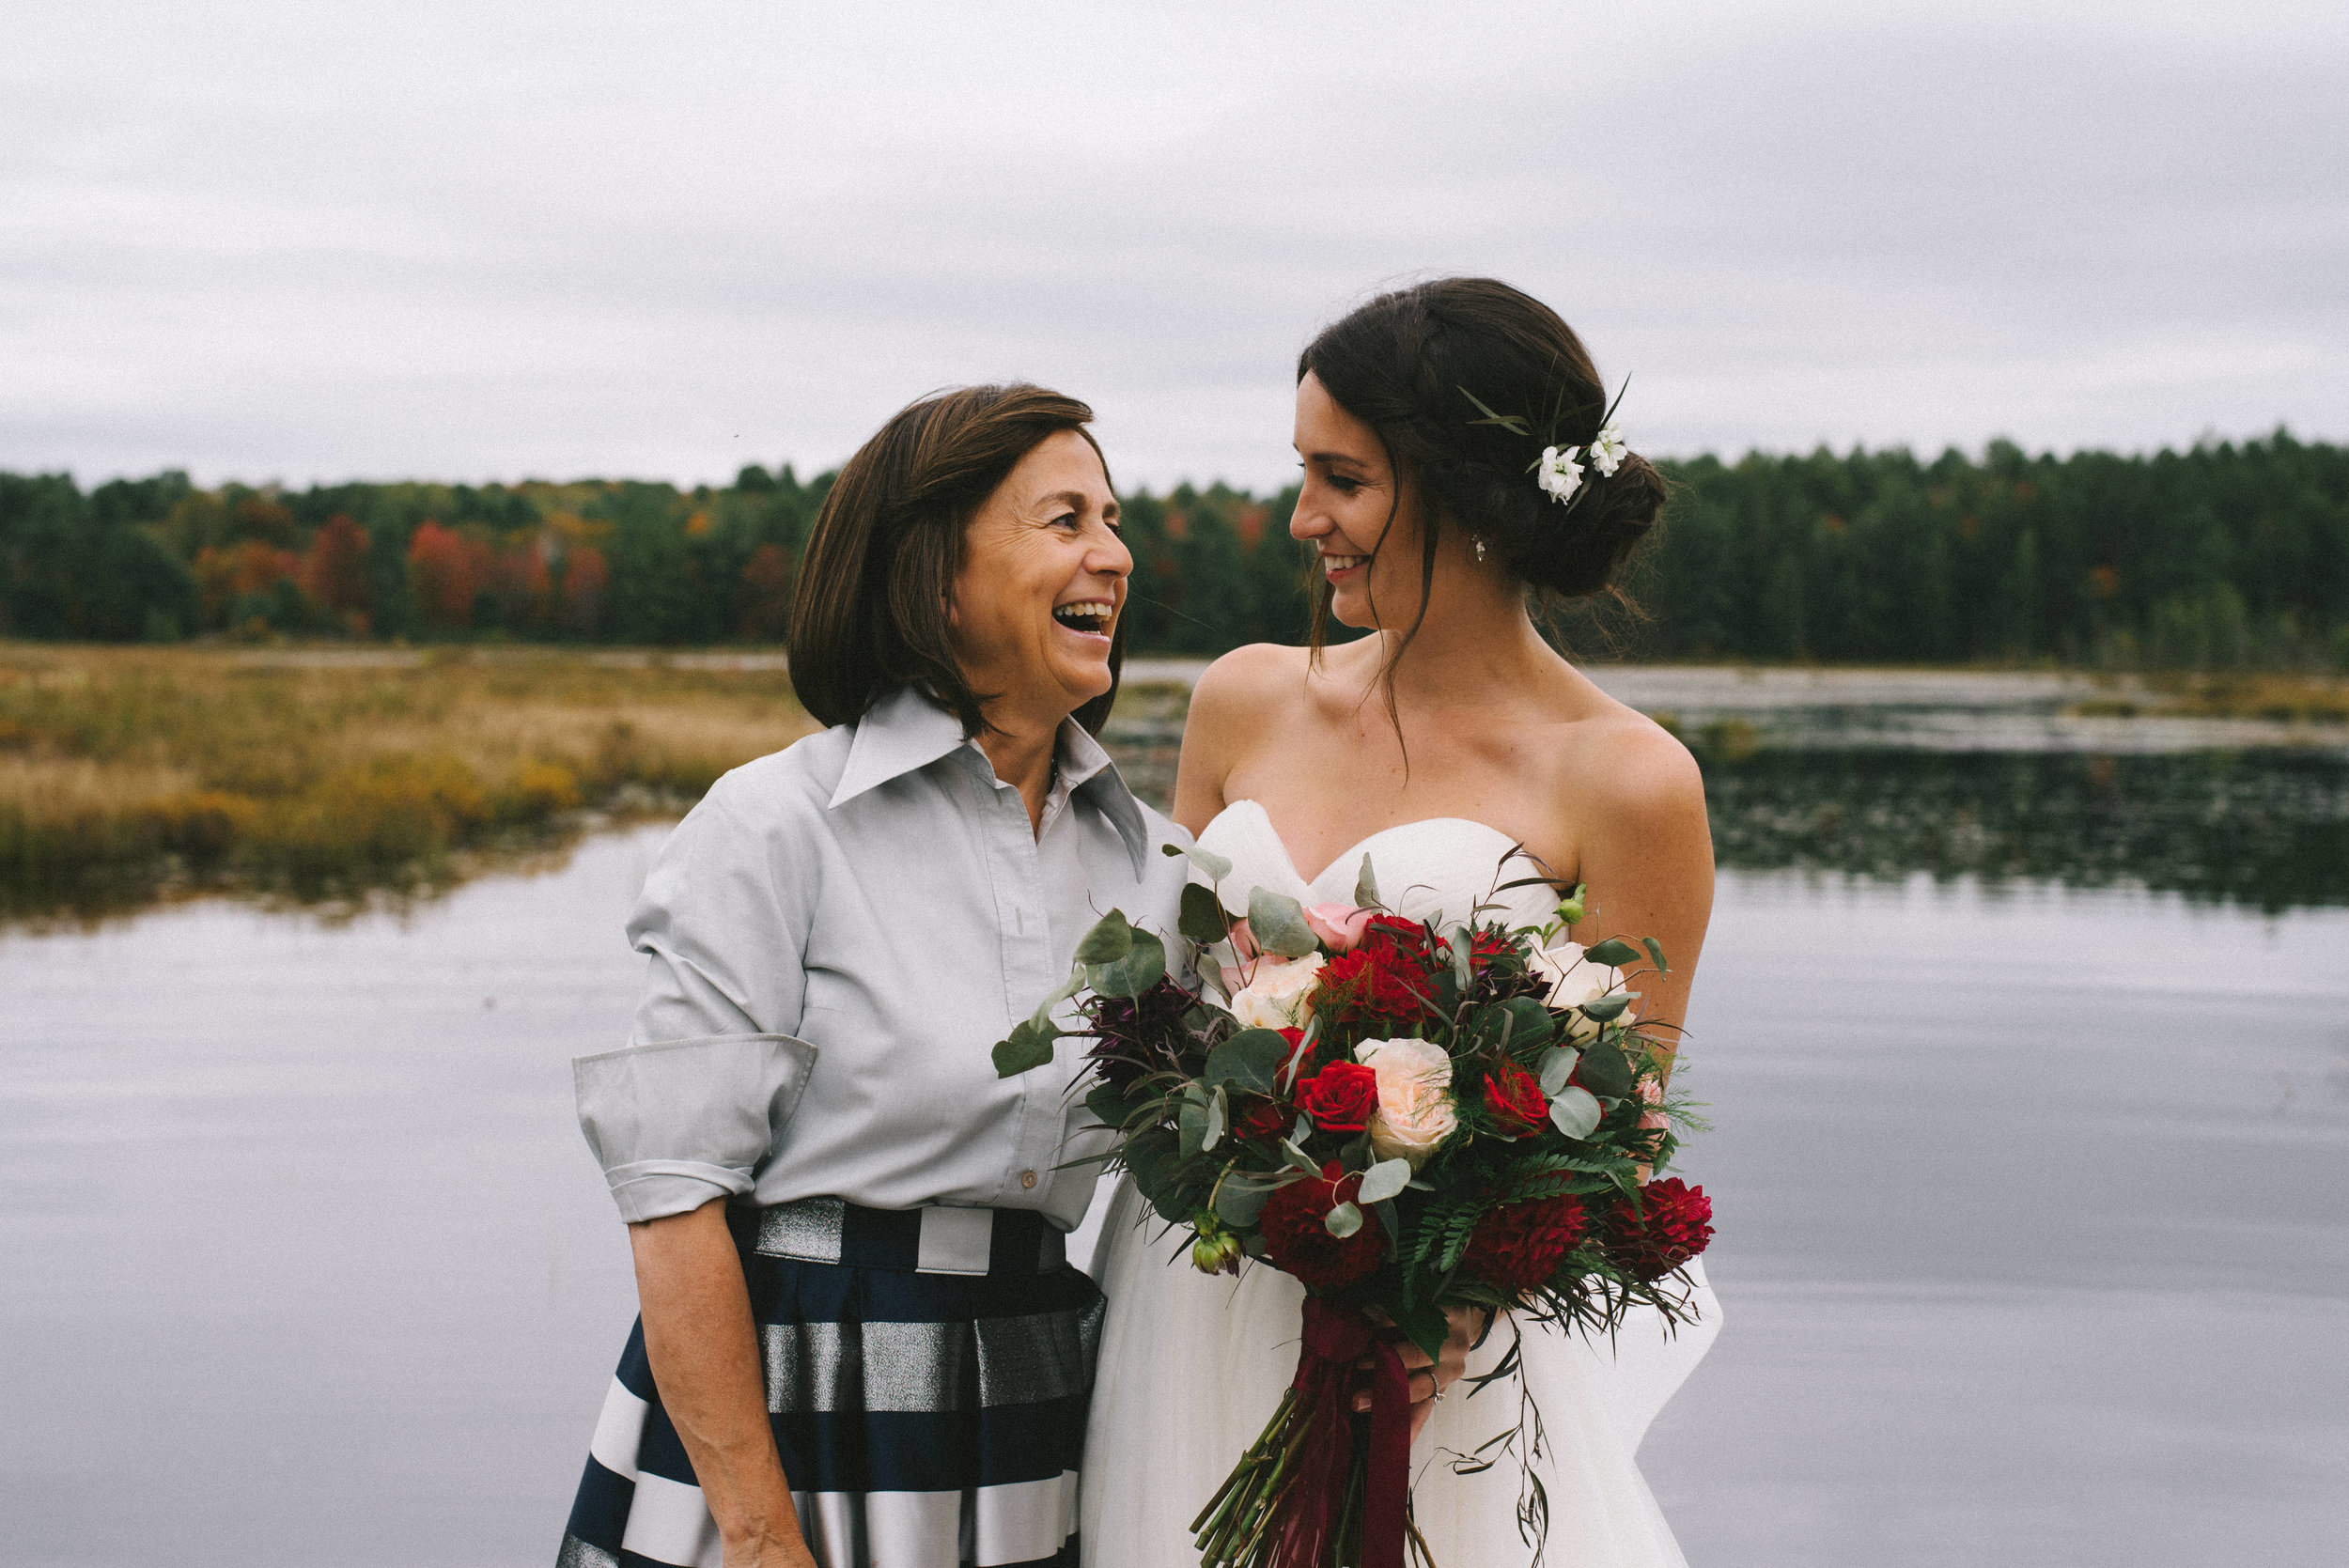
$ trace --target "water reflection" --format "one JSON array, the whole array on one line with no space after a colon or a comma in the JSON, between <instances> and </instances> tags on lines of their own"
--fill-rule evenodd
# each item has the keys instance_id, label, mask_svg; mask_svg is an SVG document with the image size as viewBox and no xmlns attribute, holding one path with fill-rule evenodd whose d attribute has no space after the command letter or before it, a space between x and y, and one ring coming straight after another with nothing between
<instances>
[{"instance_id":1,"label":"water reflection","mask_svg":"<svg viewBox=\"0 0 2349 1568\"><path fill-rule=\"evenodd\" d=\"M2349 753L2336 749L2156 750L2142 721L2111 751L2077 750L2071 735L2016 737L2021 706L2002 714L1965 708L1877 707L1862 727L1848 706L1801 710L1692 706L1685 736L1703 763L1717 857L1724 868L1825 870L1882 878L1977 877L1991 884L2020 878L2085 887L2133 886L2275 910L2349 904ZM1172 796L1188 691L1168 684L1131 691L1102 737L1137 794L1164 810Z\"/></svg>"},{"instance_id":2,"label":"water reflection","mask_svg":"<svg viewBox=\"0 0 2349 1568\"><path fill-rule=\"evenodd\" d=\"M1690 1153L1723 1226L1712 1262L1727 1312L1722 1340L1650 1436L1641 1459L1693 1561L1750 1568L1872 1568L1912 1561L2126 1568L2328 1561L2348 1467L2349 1367L2331 1350L2349 1284L2339 1176L2349 1150L2349 908L2263 917L2163 894L1978 886L1732 869L1723 876L1683 1079L1718 1125ZM634 1301L624 1233L571 1118L569 1057L622 1039L642 970L619 926L665 831L656 827L588 840L559 875L487 877L433 903L331 923L218 901L154 910L93 931L0 938L0 1342L13 1346L0 1450L0 1559L47 1565L545 1563Z\"/></svg>"},{"instance_id":3,"label":"water reflection","mask_svg":"<svg viewBox=\"0 0 2349 1568\"><path fill-rule=\"evenodd\" d=\"M2275 910L2349 904L2349 762L2329 754L2273 751L2131 755L1876 751L1758 751L1740 758L1708 754L1704 768L1717 854L1723 866L1755 870L1822 869L1895 879L1913 873L2060 881L2072 886L2134 885Z\"/></svg>"}]
</instances>

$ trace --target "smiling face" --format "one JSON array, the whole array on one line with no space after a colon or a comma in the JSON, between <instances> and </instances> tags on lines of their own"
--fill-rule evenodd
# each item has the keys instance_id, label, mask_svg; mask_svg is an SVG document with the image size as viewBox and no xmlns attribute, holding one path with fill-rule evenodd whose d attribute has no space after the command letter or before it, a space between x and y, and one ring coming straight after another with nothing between
<instances>
[{"instance_id":1,"label":"smiling face","mask_svg":"<svg viewBox=\"0 0 2349 1568\"><path fill-rule=\"evenodd\" d=\"M1334 401L1317 378L1309 372L1297 387L1294 442L1305 474L1289 529L1295 538L1314 544L1331 589L1330 613L1346 626L1408 628L1415 617L1422 589L1423 559L1415 489L1400 478L1374 429ZM1442 543L1453 543L1449 529Z\"/></svg>"},{"instance_id":2,"label":"smiling face","mask_svg":"<svg viewBox=\"0 0 2349 1568\"><path fill-rule=\"evenodd\" d=\"M1117 531L1118 506L1100 459L1090 442L1074 430L1060 430L1030 450L967 522L949 618L957 659L972 691L1002 695L988 714L998 724L1016 717L1035 724L1052 724L1112 688L1110 657L1117 616L1122 613L1132 560Z\"/></svg>"}]
</instances>

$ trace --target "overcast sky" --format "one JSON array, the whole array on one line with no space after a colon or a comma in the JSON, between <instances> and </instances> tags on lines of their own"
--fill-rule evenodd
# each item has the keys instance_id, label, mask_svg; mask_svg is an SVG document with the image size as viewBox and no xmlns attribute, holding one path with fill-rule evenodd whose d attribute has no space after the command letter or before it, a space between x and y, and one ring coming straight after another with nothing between
<instances>
[{"instance_id":1,"label":"overcast sky","mask_svg":"<svg viewBox=\"0 0 2349 1568\"><path fill-rule=\"evenodd\" d=\"M1489 272L1553 303L1630 390L1621 421L1655 455L1887 443L2143 448L2272 430L2349 439L2349 15L2341 5L1677 3L1591 5L1177 4L408 3L391 7L11 0L0 52L0 470L70 468L86 481L182 466L203 480L620 475L720 481L746 461L833 465L898 404L937 384L1023 375L1089 398L1121 483L1285 480L1293 355L1315 327L1391 279Z\"/></svg>"}]
</instances>

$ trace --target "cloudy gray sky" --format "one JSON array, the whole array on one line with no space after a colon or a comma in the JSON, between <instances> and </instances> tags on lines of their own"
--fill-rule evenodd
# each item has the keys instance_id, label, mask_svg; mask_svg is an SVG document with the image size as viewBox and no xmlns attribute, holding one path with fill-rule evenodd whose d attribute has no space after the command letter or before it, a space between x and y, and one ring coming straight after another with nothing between
<instances>
[{"instance_id":1,"label":"cloudy gray sky","mask_svg":"<svg viewBox=\"0 0 2349 1568\"><path fill-rule=\"evenodd\" d=\"M1310 330L1384 280L1465 270L1502 275L1554 303L1631 390L1623 423L1655 454L1882 443L2142 448L2272 429L2349 438L2349 8L2333 5L2046 5L1633 0L1599 5L778 3L288 4L12 0L0 57L0 469L70 468L86 481L176 465L204 480L624 475L720 480L747 460L832 465L908 396L946 381L1027 375L1091 398L1121 481L1279 483L1288 472L1289 364Z\"/></svg>"}]
</instances>

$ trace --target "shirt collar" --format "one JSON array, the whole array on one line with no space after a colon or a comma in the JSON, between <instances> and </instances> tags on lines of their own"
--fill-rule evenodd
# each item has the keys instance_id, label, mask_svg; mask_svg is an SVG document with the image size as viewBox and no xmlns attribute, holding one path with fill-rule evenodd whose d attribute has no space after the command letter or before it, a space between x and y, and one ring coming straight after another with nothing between
<instances>
[{"instance_id":1,"label":"shirt collar","mask_svg":"<svg viewBox=\"0 0 2349 1568\"><path fill-rule=\"evenodd\" d=\"M879 699L857 723L847 764L829 805L834 808L890 781L920 769L964 748L980 749L964 736L958 719L913 687L904 687ZM1056 761L1060 785L1072 797L1082 792L1118 832L1127 846L1138 879L1146 873L1148 836L1142 812L1103 747L1073 717L1064 721L1058 737Z\"/></svg>"},{"instance_id":2,"label":"shirt collar","mask_svg":"<svg viewBox=\"0 0 2349 1568\"><path fill-rule=\"evenodd\" d=\"M889 781L926 767L967 745L958 719L910 685L879 698L856 723L847 765L829 805L833 808Z\"/></svg>"}]
</instances>

